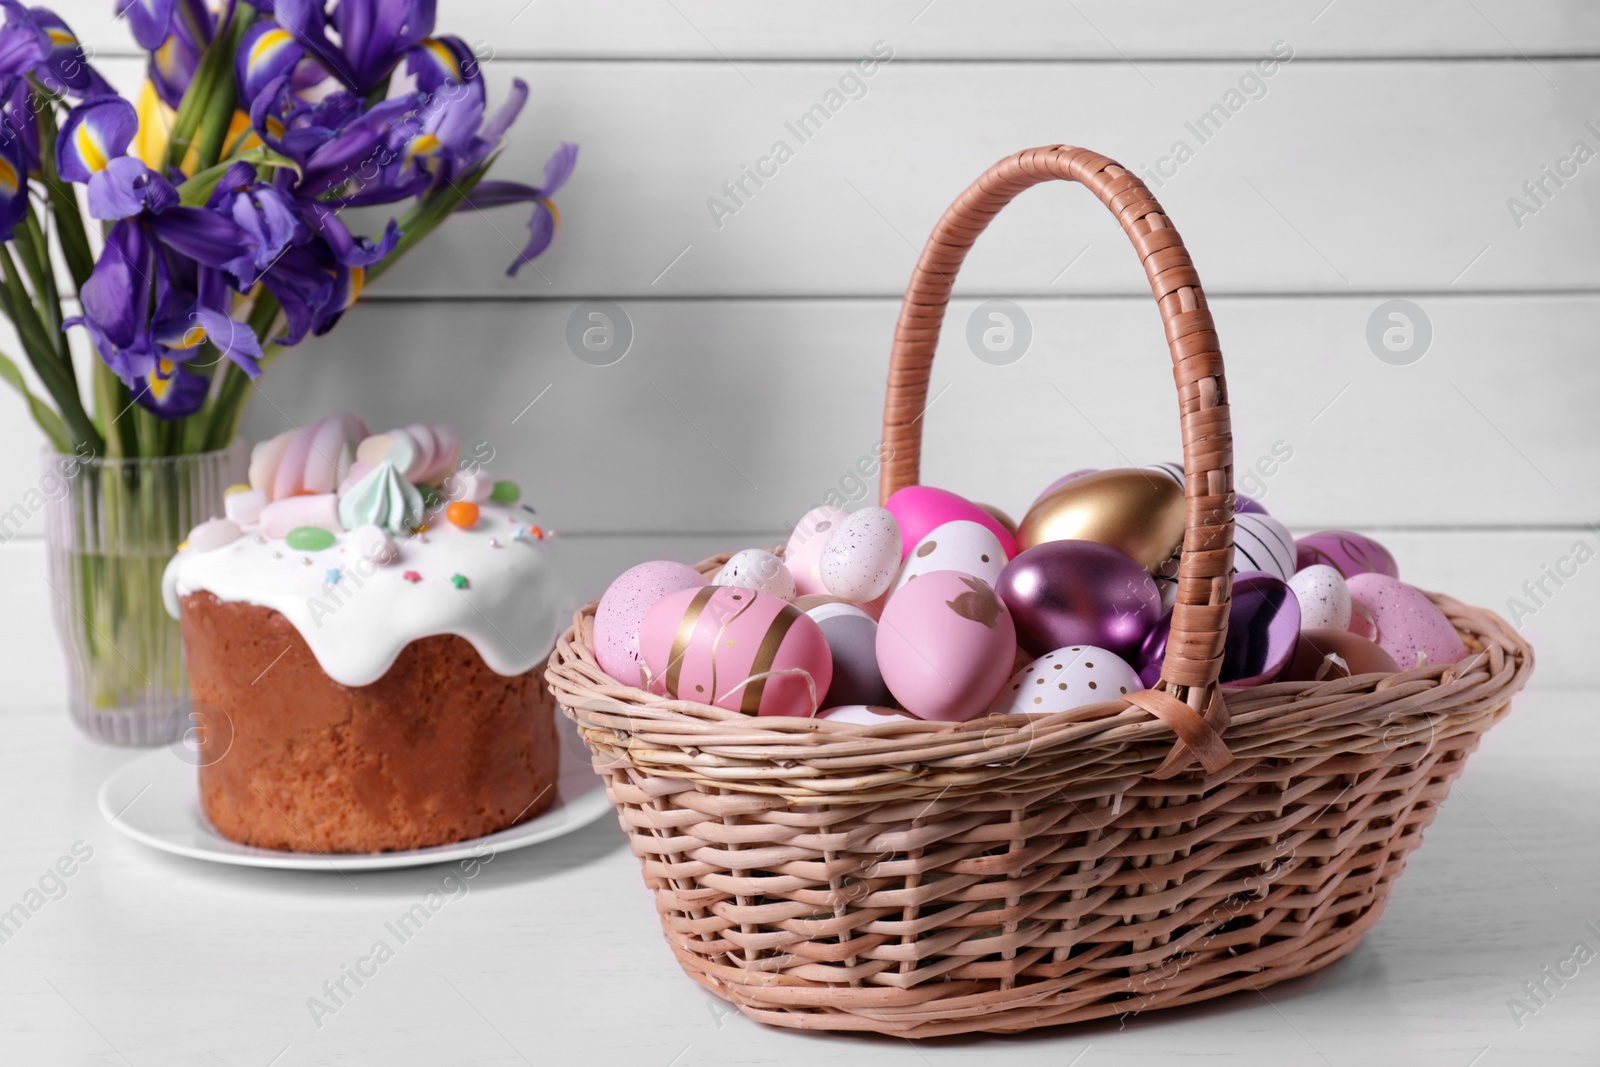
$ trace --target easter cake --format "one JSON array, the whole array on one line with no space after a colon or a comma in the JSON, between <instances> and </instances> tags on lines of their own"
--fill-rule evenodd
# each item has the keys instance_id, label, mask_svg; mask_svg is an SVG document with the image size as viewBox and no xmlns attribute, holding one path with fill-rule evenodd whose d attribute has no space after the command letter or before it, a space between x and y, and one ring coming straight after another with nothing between
<instances>
[{"instance_id":1,"label":"easter cake","mask_svg":"<svg viewBox=\"0 0 1600 1067\"><path fill-rule=\"evenodd\" d=\"M417 424L375 435L354 415L341 414L261 443L252 452L248 486L233 487L225 497L225 515L196 527L164 573L167 610L180 619L193 699L202 810L214 828L232 841L268 849L340 853L404 850L475 838L532 818L553 802L559 755L551 703L540 673L563 613L550 546L513 482L493 482L482 467L493 454L485 445L464 457L454 431L438 424Z\"/></svg>"}]
</instances>

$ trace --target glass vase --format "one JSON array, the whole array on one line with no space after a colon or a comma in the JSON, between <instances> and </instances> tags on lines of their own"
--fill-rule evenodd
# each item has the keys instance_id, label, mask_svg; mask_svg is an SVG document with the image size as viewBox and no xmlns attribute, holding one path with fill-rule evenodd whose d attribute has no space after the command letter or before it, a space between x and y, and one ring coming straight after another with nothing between
<instances>
[{"instance_id":1,"label":"glass vase","mask_svg":"<svg viewBox=\"0 0 1600 1067\"><path fill-rule=\"evenodd\" d=\"M250 450L241 444L220 451L178 456L122 459L86 458L47 450L43 458L46 495L46 544L55 620L68 668L69 706L77 727L99 742L122 745L157 745L180 739L191 725L179 627L163 606L162 578L166 565L195 524L223 514L223 490L245 478Z\"/></svg>"}]
</instances>

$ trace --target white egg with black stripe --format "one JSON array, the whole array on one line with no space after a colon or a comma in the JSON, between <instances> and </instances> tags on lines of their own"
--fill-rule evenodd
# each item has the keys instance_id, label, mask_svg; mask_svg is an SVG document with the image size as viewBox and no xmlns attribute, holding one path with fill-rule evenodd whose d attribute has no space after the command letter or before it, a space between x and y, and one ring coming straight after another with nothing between
<instances>
[{"instance_id":1,"label":"white egg with black stripe","mask_svg":"<svg viewBox=\"0 0 1600 1067\"><path fill-rule=\"evenodd\" d=\"M1293 537L1281 522L1264 513L1246 512L1234 515L1235 568L1238 573L1255 572L1266 573L1286 582L1296 571L1296 549Z\"/></svg>"},{"instance_id":2,"label":"white egg with black stripe","mask_svg":"<svg viewBox=\"0 0 1600 1067\"><path fill-rule=\"evenodd\" d=\"M1181 488L1186 487L1186 476L1183 464L1178 462L1162 462L1148 465L1142 469L1157 472L1175 483Z\"/></svg>"}]
</instances>

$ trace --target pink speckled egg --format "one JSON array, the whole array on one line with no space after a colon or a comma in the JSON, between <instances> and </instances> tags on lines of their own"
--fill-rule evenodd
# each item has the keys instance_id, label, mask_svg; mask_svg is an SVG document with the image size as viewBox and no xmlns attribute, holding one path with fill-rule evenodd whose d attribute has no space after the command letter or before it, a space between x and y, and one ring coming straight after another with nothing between
<instances>
[{"instance_id":1,"label":"pink speckled egg","mask_svg":"<svg viewBox=\"0 0 1600 1067\"><path fill-rule=\"evenodd\" d=\"M708 704L747 714L813 716L831 685L833 669L828 643L817 623L786 601L754 590L733 587L709 586L672 592L659 600L646 615L640 631L640 647L651 682L650 691L666 696Z\"/></svg>"},{"instance_id":2,"label":"pink speckled egg","mask_svg":"<svg viewBox=\"0 0 1600 1067\"><path fill-rule=\"evenodd\" d=\"M1349 577L1347 584L1353 605L1366 609L1376 628L1375 643L1392 657L1402 672L1418 666L1422 656L1430 667L1455 663L1467 656L1467 649L1454 627L1440 609L1420 591L1388 575L1368 572Z\"/></svg>"},{"instance_id":3,"label":"pink speckled egg","mask_svg":"<svg viewBox=\"0 0 1600 1067\"><path fill-rule=\"evenodd\" d=\"M1008 559L1017 553L1016 538L995 517L976 504L956 494L932 487L916 485L903 488L891 495L884 505L898 519L902 541L902 558L908 557L920 541L936 528L952 521L969 520L987 527L998 539Z\"/></svg>"},{"instance_id":4,"label":"pink speckled egg","mask_svg":"<svg viewBox=\"0 0 1600 1067\"><path fill-rule=\"evenodd\" d=\"M593 639L596 657L601 667L610 675L625 684L646 687L640 668L642 664L639 642L640 627L648 611L664 596L677 591L702 588L708 584L707 578L693 568L674 561L653 561L640 564L626 571L612 582L600 601L593 621Z\"/></svg>"},{"instance_id":5,"label":"pink speckled egg","mask_svg":"<svg viewBox=\"0 0 1600 1067\"><path fill-rule=\"evenodd\" d=\"M964 721L984 713L1010 674L1016 653L1016 630L1008 610L993 589L981 579L956 571L936 571L921 575L891 597L884 609L876 639L877 660L884 680L899 704L922 719Z\"/></svg>"},{"instance_id":6,"label":"pink speckled egg","mask_svg":"<svg viewBox=\"0 0 1600 1067\"><path fill-rule=\"evenodd\" d=\"M806 513L796 525L787 543L784 554L785 564L792 574L798 595L824 595L828 593L820 573L820 564L829 536L850 514L842 508L830 505L822 505Z\"/></svg>"}]
</instances>

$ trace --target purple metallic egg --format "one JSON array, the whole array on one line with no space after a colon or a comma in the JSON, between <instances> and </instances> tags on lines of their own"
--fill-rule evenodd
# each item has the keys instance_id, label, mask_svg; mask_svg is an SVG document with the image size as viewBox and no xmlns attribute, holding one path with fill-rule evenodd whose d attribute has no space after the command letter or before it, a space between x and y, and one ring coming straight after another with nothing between
<instances>
[{"instance_id":1,"label":"purple metallic egg","mask_svg":"<svg viewBox=\"0 0 1600 1067\"><path fill-rule=\"evenodd\" d=\"M997 589L1016 625L1019 644L1035 657L1072 645L1094 645L1130 659L1160 615L1160 596L1152 577L1136 561L1117 548L1091 541L1064 540L1043 543L1023 552L1009 562L998 578Z\"/></svg>"},{"instance_id":2,"label":"purple metallic egg","mask_svg":"<svg viewBox=\"0 0 1600 1067\"><path fill-rule=\"evenodd\" d=\"M1288 668L1298 644L1300 625L1299 604L1286 583L1271 575L1253 571L1234 578L1220 679L1225 688L1246 688L1277 680ZM1142 683L1153 688L1159 680L1171 624L1169 611L1149 633L1138 651L1137 662Z\"/></svg>"},{"instance_id":3,"label":"purple metallic egg","mask_svg":"<svg viewBox=\"0 0 1600 1067\"><path fill-rule=\"evenodd\" d=\"M1347 531L1332 530L1311 534L1296 541L1297 556L1295 570L1298 571L1315 564L1325 564L1335 568L1347 579L1363 573L1376 573L1398 579L1398 566L1392 554L1378 542L1363 535Z\"/></svg>"},{"instance_id":4,"label":"purple metallic egg","mask_svg":"<svg viewBox=\"0 0 1600 1067\"><path fill-rule=\"evenodd\" d=\"M1252 498L1244 495L1236 495L1235 506L1236 513L1254 513L1267 514L1267 510L1259 502Z\"/></svg>"},{"instance_id":5,"label":"purple metallic egg","mask_svg":"<svg viewBox=\"0 0 1600 1067\"><path fill-rule=\"evenodd\" d=\"M1072 472L1057 479L1035 498L1034 503L1037 503L1071 481L1088 474L1097 473L1098 469L1094 468L1084 468Z\"/></svg>"}]
</instances>

